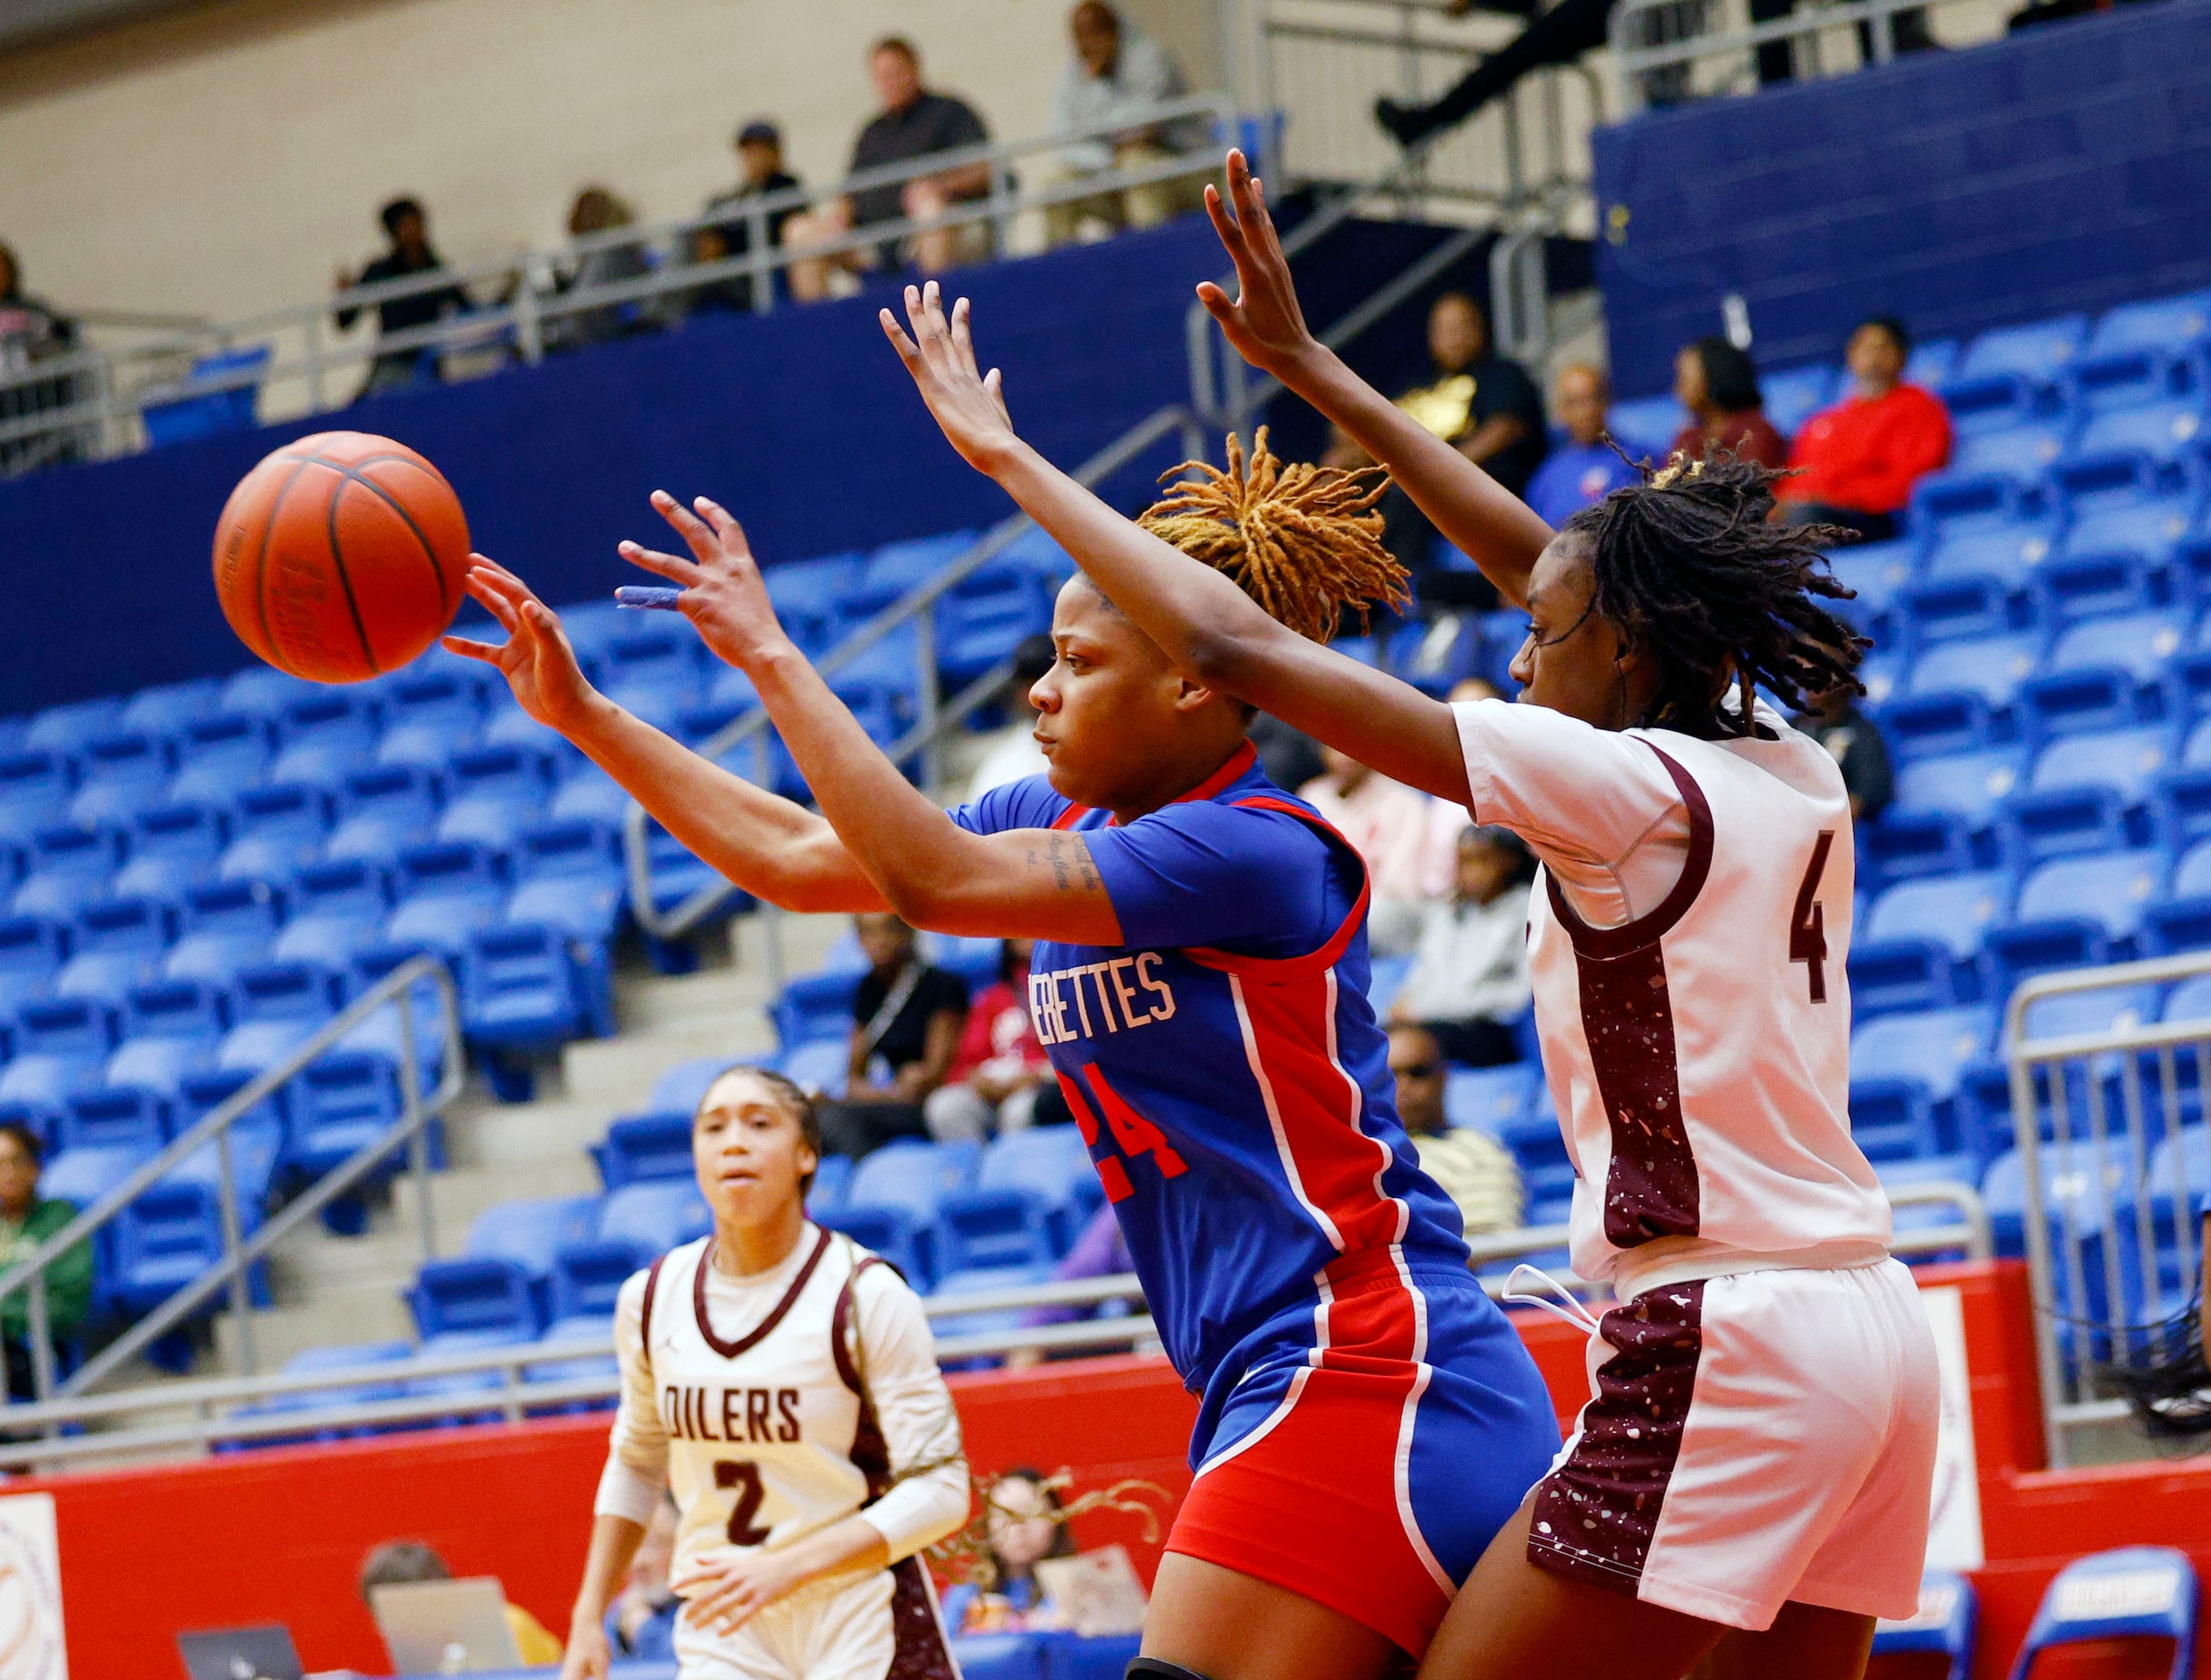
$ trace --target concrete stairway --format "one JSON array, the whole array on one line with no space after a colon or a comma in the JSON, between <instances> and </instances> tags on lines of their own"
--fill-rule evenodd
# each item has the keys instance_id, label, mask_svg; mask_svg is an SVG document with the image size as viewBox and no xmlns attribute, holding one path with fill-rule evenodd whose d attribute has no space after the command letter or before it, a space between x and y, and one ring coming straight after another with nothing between
<instances>
[{"instance_id":1,"label":"concrete stairway","mask_svg":"<svg viewBox=\"0 0 2211 1680\"><path fill-rule=\"evenodd\" d=\"M770 1049L775 1039L763 1008L773 994L762 917L733 922L729 949L711 951L699 972L675 978L627 970L617 979L617 1037L567 1045L557 1065L540 1069L537 1099L525 1104L499 1104L476 1082L446 1115L447 1169L429 1180L434 1251L439 1257L460 1253L472 1221L487 1207L508 1200L593 1193L600 1187L587 1150L617 1115L639 1109L659 1073L675 1062L713 1055L743 1056ZM271 1257L272 1309L252 1315L253 1362L266 1371L308 1347L409 1337L412 1322L401 1296L427 1252L414 1183L403 1176L361 1235L340 1238L312 1221ZM787 972L814 969L846 923L838 916L785 916L778 933ZM201 1375L242 1372L247 1367L238 1327L227 1312L217 1319L215 1343L199 1362Z\"/></svg>"}]
</instances>

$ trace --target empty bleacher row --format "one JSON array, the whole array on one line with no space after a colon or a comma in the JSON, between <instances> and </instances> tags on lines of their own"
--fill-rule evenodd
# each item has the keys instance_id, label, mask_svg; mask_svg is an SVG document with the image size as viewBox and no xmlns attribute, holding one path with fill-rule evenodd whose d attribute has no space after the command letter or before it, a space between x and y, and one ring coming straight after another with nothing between
<instances>
[{"instance_id":1,"label":"empty bleacher row","mask_svg":"<svg viewBox=\"0 0 2211 1680\"><path fill-rule=\"evenodd\" d=\"M320 688L265 667L0 720L0 1115L27 1124L50 1151L42 1192L86 1206L412 955L429 952L453 967L467 1037L502 1096L529 1093L528 1059L572 1038L612 1032L613 946L628 916L619 829L626 796L568 744L527 718L488 667L434 649L405 670L348 689ZM353 1031L237 1130L232 1175L249 1234L275 1200L391 1130L400 1116L399 1022L389 1010ZM754 703L742 675L711 661L685 622L592 603L564 615L590 675L624 704L692 742L702 742ZM101 1312L135 1316L214 1261L222 1246L213 1150L136 1201L97 1245ZM817 653L973 544L969 531L799 564L770 573L779 604L805 645ZM1033 537L939 604L942 679L961 681L1000 661L1020 638L1045 627L1064 558ZM838 688L887 742L913 720L919 682L911 626L838 676ZM655 825L656 880L672 901L710 875ZM426 996L418 1051L425 1088L443 1072ZM769 734L770 777L803 797L794 767ZM326 1216L337 1229L359 1229L365 1210L349 1196ZM741 747L731 768L754 774L757 759Z\"/></svg>"}]
</instances>

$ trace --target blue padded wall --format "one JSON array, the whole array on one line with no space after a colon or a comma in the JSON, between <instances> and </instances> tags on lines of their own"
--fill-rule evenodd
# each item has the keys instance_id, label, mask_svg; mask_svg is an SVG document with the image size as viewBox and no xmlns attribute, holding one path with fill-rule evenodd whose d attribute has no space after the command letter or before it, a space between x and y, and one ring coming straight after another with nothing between
<instances>
[{"instance_id":1,"label":"blue padded wall","mask_svg":"<svg viewBox=\"0 0 2211 1680\"><path fill-rule=\"evenodd\" d=\"M477 547L520 572L555 602L600 597L623 581L647 581L613 552L624 536L666 545L669 534L645 503L651 489L714 496L736 513L769 564L990 522L1012 510L1008 500L945 445L875 322L889 290L842 302L721 321L580 352L468 384L384 397L344 412L0 484L0 714L238 668L251 658L224 622L212 590L209 556L216 520L229 490L251 464L276 445L309 431L351 428L391 435L436 462L460 492ZM1194 217L1161 230L961 274L957 283L975 299L981 352L1006 369L1008 400L1025 434L1050 458L1070 466L1162 404L1188 398L1184 320L1195 282L1225 266L1210 225ZM1179 453L1172 437L1106 488L1123 505L1137 504Z\"/></svg>"},{"instance_id":2,"label":"blue padded wall","mask_svg":"<svg viewBox=\"0 0 2211 1680\"><path fill-rule=\"evenodd\" d=\"M1870 312L1896 312L1925 340L2211 284L2211 3L2172 0L2044 28L1974 48L1919 55L1842 77L1641 115L1594 136L1600 267L1617 388L1636 395L1666 387L1675 351L1692 337L1721 331L1721 297L1733 291L1746 297L1761 364L1837 357L1850 327Z\"/></svg>"}]
</instances>

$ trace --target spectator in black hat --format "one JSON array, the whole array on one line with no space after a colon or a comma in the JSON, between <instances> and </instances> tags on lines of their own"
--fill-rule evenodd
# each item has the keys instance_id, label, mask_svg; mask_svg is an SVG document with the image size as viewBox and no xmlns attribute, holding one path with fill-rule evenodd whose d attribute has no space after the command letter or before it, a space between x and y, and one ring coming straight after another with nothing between
<instances>
[{"instance_id":1,"label":"spectator in black hat","mask_svg":"<svg viewBox=\"0 0 2211 1680\"><path fill-rule=\"evenodd\" d=\"M750 254L755 217L744 213L754 200L795 189L802 183L785 166L781 135L773 123L755 118L739 128L733 143L740 163L741 178L737 187L710 199L704 212L720 218L694 231L690 255L695 264ZM691 307L749 311L754 303L751 276L738 275L696 288L691 295ZM786 226L802 207L793 204L766 212L762 218L768 248L781 249Z\"/></svg>"}]
</instances>

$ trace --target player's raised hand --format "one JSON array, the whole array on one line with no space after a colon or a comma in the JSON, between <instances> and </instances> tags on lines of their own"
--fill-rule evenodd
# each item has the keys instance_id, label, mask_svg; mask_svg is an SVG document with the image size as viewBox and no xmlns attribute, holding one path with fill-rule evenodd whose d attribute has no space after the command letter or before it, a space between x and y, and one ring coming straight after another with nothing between
<instances>
[{"instance_id":1,"label":"player's raised hand","mask_svg":"<svg viewBox=\"0 0 2211 1680\"><path fill-rule=\"evenodd\" d=\"M742 527L733 515L710 498L700 496L689 510L663 490L652 493L652 505L685 541L693 557L690 560L626 540L618 546L623 557L684 589L676 606L690 619L710 650L726 662L744 670L767 653L787 649L792 644L777 617Z\"/></svg>"},{"instance_id":2,"label":"player's raised hand","mask_svg":"<svg viewBox=\"0 0 2211 1680\"><path fill-rule=\"evenodd\" d=\"M533 720L565 733L595 698L557 616L514 574L480 554L472 554L463 585L506 632L509 640L501 647L447 634L441 642L448 651L493 666L506 678L518 703Z\"/></svg>"},{"instance_id":3,"label":"player's raised hand","mask_svg":"<svg viewBox=\"0 0 2211 1680\"><path fill-rule=\"evenodd\" d=\"M906 286L905 296L911 336L887 307L880 311L880 321L914 379L933 418L962 457L980 471L991 474L1017 439L1003 397L1000 370L980 371L970 330L971 305L966 298L958 299L947 319L938 284L933 279L922 287Z\"/></svg>"},{"instance_id":4,"label":"player's raised hand","mask_svg":"<svg viewBox=\"0 0 2211 1680\"><path fill-rule=\"evenodd\" d=\"M1233 346L1250 363L1276 377L1318 346L1303 317L1286 256L1265 204L1262 183L1253 176L1242 151L1232 148L1227 157L1227 177L1233 214L1212 183L1205 188L1205 208L1235 266L1239 294L1233 301L1213 282L1200 282L1196 294Z\"/></svg>"}]
</instances>

